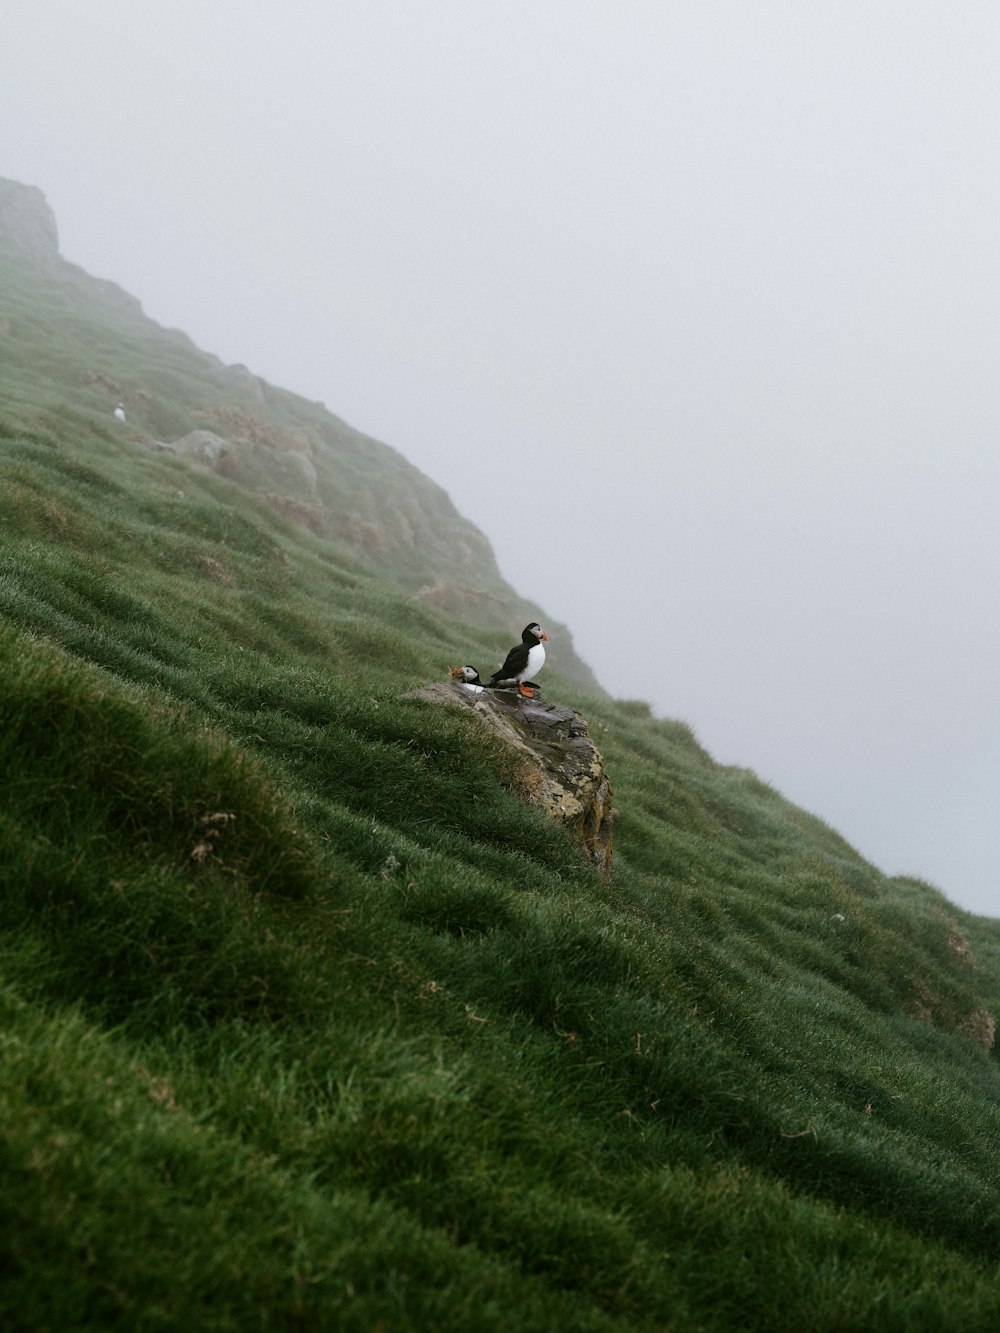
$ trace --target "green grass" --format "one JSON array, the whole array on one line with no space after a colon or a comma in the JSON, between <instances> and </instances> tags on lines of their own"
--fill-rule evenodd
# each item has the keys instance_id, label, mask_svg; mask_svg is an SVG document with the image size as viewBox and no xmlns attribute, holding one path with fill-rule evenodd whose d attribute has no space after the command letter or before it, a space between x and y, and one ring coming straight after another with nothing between
<instances>
[{"instance_id":1,"label":"green grass","mask_svg":"<svg viewBox=\"0 0 1000 1333\"><path fill-rule=\"evenodd\" d=\"M93 369L157 389L155 411L182 424L227 406L215 369L178 335L155 336L134 309L64 277L14 278L2 313L31 315L32 343L11 343L0 430L0 1139L0 1322L11 1329L703 1330L994 1329L1000 1319L1000 1070L976 1036L1000 1009L1000 923L967 916L925 883L884 878L830 829L745 771L717 765L683 724L653 718L646 705L582 692L582 673L546 669L546 694L583 709L608 763L621 813L613 878L601 883L555 827L508 792L510 760L471 719L403 697L456 662L500 660L511 625L462 622L344 536L295 526L258 493L113 434L81 383L76 338L88 336ZM373 497L396 457L355 447Z\"/></svg>"}]
</instances>

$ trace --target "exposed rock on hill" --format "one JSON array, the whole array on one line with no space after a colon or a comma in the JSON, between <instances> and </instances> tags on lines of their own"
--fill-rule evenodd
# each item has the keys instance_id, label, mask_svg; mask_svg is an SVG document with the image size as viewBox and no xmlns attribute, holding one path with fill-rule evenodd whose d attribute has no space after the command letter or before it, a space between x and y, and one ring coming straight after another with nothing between
<instances>
[{"instance_id":1,"label":"exposed rock on hill","mask_svg":"<svg viewBox=\"0 0 1000 1333\"><path fill-rule=\"evenodd\" d=\"M42 191L35 187L0 178L0 246L23 257L42 262L55 259L58 255L58 234L56 218Z\"/></svg>"},{"instance_id":2,"label":"exposed rock on hill","mask_svg":"<svg viewBox=\"0 0 1000 1333\"><path fill-rule=\"evenodd\" d=\"M548 816L568 830L604 878L610 877L612 860L612 836L619 814L612 804L612 788L601 754L590 738L586 720L574 710L547 702L540 696L528 701L512 690L487 690L477 694L460 683L436 682L407 696L468 709L513 749L519 761L512 790L527 803L539 806Z\"/></svg>"},{"instance_id":3,"label":"exposed rock on hill","mask_svg":"<svg viewBox=\"0 0 1000 1333\"><path fill-rule=\"evenodd\" d=\"M211 468L216 468L227 452L227 444L224 439L207 430L197 430L173 442L149 441L149 447L173 453L190 461L200 463Z\"/></svg>"}]
</instances>

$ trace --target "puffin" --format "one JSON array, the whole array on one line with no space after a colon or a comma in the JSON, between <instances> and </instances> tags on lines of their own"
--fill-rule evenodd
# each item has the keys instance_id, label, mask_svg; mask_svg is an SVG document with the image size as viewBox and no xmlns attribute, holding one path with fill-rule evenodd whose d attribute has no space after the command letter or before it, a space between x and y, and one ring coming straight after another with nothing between
<instances>
[{"instance_id":1,"label":"puffin","mask_svg":"<svg viewBox=\"0 0 1000 1333\"><path fill-rule=\"evenodd\" d=\"M474 693L481 693L486 687L481 681L479 673L473 666L467 664L462 666L457 666L451 669L451 677Z\"/></svg>"},{"instance_id":2,"label":"puffin","mask_svg":"<svg viewBox=\"0 0 1000 1333\"><path fill-rule=\"evenodd\" d=\"M123 423L126 421L126 417L123 404L119 402L113 414L117 420Z\"/></svg>"},{"instance_id":3,"label":"puffin","mask_svg":"<svg viewBox=\"0 0 1000 1333\"><path fill-rule=\"evenodd\" d=\"M542 643L549 638L538 623L533 622L523 629L521 643L511 649L500 669L494 673L489 683L492 688L517 684L519 694L526 698L534 698L534 690L538 687L528 679L541 669L545 661L545 649Z\"/></svg>"}]
</instances>

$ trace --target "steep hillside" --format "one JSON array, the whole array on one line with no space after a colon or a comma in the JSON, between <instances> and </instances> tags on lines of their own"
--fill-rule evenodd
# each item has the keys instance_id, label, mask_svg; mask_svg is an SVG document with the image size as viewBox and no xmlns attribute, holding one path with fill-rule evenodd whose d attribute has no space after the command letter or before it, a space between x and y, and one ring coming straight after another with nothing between
<instances>
[{"instance_id":1,"label":"steep hillside","mask_svg":"<svg viewBox=\"0 0 1000 1333\"><path fill-rule=\"evenodd\" d=\"M835 833L744 770L718 766L685 727L587 689L586 669L565 658L545 667L544 694L584 712L612 776L619 813L611 880L602 879L554 824L521 800L505 747L466 715L403 696L460 660L487 661L511 636L482 610L505 602L467 597L469 620L414 592L414 544L388 521L393 469L417 486L401 459L353 434L309 437L317 496L306 495L307 467L277 468L290 437L260 442L230 422L233 475L156 448L239 409L276 431L310 427L309 405L224 369L143 319L130 299L53 260L41 231L0 269L0 1252L0 1326L28 1330L594 1330L993 1330L1000 1320L1000 1073L992 1039L1000 1001L1000 922L965 915L927 884L883 877ZM468 529L427 481L419 512ZM345 521L365 515L390 533L378 554ZM327 448L357 495L323 493ZM420 580L448 577L428 544ZM110 415L119 392L129 400L125 430ZM488 589L491 564L481 556L475 586Z\"/></svg>"},{"instance_id":2,"label":"steep hillside","mask_svg":"<svg viewBox=\"0 0 1000 1333\"><path fill-rule=\"evenodd\" d=\"M12 420L115 425L110 413L121 401L127 416L116 437L134 452L172 446L198 432L210 433L180 446L182 456L260 496L272 509L405 587L418 602L509 637L510 627L542 616L537 605L524 600L502 579L487 538L456 511L445 491L390 447L357 432L322 406L268 384L242 366L229 366L199 350L183 332L164 329L145 316L138 301L111 282L94 278L59 255L56 221L40 191L0 177L0 365L4 366L3 407ZM553 629L553 663L569 678L596 694L602 692L589 668L576 656L567 627L546 618Z\"/></svg>"}]
</instances>

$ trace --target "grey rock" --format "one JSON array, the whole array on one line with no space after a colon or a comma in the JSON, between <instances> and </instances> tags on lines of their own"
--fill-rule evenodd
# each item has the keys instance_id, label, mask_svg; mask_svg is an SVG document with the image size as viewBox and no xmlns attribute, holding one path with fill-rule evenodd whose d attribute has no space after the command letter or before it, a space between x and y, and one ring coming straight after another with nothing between
<instances>
[{"instance_id":1,"label":"grey rock","mask_svg":"<svg viewBox=\"0 0 1000 1333\"><path fill-rule=\"evenodd\" d=\"M314 462L306 453L299 450L290 449L283 452L283 457L287 462L300 477L302 481L311 492L316 493L318 477L316 466Z\"/></svg>"},{"instance_id":2,"label":"grey rock","mask_svg":"<svg viewBox=\"0 0 1000 1333\"><path fill-rule=\"evenodd\" d=\"M197 430L172 442L151 441L150 447L160 450L169 451L192 462L199 463L214 469L230 449L228 442L221 437L207 430Z\"/></svg>"},{"instance_id":3,"label":"grey rock","mask_svg":"<svg viewBox=\"0 0 1000 1333\"><path fill-rule=\"evenodd\" d=\"M0 177L0 248L35 261L52 261L58 258L58 232L55 216L41 189Z\"/></svg>"}]
</instances>

